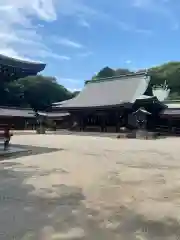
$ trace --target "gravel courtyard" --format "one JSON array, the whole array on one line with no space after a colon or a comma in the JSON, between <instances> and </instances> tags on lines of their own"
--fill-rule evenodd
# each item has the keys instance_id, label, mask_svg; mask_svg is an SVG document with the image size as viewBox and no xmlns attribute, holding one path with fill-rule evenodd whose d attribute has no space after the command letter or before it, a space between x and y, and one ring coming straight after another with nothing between
<instances>
[{"instance_id":1,"label":"gravel courtyard","mask_svg":"<svg viewBox=\"0 0 180 240\"><path fill-rule=\"evenodd\" d=\"M22 135L13 137L12 143L23 145L45 147L58 149L48 153L25 156L0 162L0 240L7 240L15 239L20 240L63 240L70 239L127 240L136 239L141 240L180 239L180 139L176 138L156 140L123 140L83 136L37 135Z\"/></svg>"}]
</instances>

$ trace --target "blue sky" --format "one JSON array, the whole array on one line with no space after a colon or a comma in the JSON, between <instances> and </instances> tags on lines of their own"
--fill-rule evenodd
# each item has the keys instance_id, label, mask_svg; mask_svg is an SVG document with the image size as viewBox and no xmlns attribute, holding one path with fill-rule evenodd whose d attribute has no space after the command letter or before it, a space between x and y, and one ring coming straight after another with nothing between
<instances>
[{"instance_id":1,"label":"blue sky","mask_svg":"<svg viewBox=\"0 0 180 240\"><path fill-rule=\"evenodd\" d=\"M145 68L173 60L180 60L180 49L179 45L180 35L179 20L180 2L176 0L90 0L33 0L29 1L21 0L0 0L0 52L9 56L46 62L47 66L43 74L57 77L58 81L69 89L74 90L83 88L84 80L90 79L92 75L105 66L109 66L115 68L124 68L137 69Z\"/></svg>"}]
</instances>

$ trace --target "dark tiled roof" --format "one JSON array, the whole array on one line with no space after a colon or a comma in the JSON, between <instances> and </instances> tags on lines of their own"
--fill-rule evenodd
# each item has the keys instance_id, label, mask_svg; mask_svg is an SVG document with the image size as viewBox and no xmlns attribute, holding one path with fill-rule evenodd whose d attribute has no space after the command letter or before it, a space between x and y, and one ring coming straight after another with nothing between
<instances>
[{"instance_id":1,"label":"dark tiled roof","mask_svg":"<svg viewBox=\"0 0 180 240\"><path fill-rule=\"evenodd\" d=\"M29 61L21 60L17 58L13 58L0 54L0 65L7 66L15 68L27 70L37 73L44 70L46 66L46 64L38 62Z\"/></svg>"},{"instance_id":2,"label":"dark tiled roof","mask_svg":"<svg viewBox=\"0 0 180 240\"><path fill-rule=\"evenodd\" d=\"M116 77L104 79L94 80L85 85L84 89L74 98L65 102L66 103L60 103L59 109L64 109L83 108L94 107L113 106L120 105L126 103L134 103L136 99L143 95L147 88L149 83L150 78L144 73L134 74ZM55 106L58 107L58 105Z\"/></svg>"}]
</instances>

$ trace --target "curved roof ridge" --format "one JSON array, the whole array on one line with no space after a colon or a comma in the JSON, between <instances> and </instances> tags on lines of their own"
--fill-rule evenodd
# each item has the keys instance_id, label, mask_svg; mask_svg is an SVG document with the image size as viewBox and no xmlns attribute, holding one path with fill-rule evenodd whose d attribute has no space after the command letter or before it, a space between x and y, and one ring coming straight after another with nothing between
<instances>
[{"instance_id":1,"label":"curved roof ridge","mask_svg":"<svg viewBox=\"0 0 180 240\"><path fill-rule=\"evenodd\" d=\"M14 57L9 57L0 53L0 66L5 66L13 68L21 69L29 71L29 70L36 74L44 70L46 66L46 64L44 63L22 60L19 59Z\"/></svg>"},{"instance_id":2,"label":"curved roof ridge","mask_svg":"<svg viewBox=\"0 0 180 240\"><path fill-rule=\"evenodd\" d=\"M131 77L146 76L148 75L148 72L146 71L144 72L138 72L127 74L114 76L105 78L101 78L93 80L87 80L87 84L95 83L97 82L110 81L115 79L119 80L125 78L125 79Z\"/></svg>"},{"instance_id":3,"label":"curved roof ridge","mask_svg":"<svg viewBox=\"0 0 180 240\"><path fill-rule=\"evenodd\" d=\"M25 107L11 106L1 106L0 104L0 109L6 109L19 110L30 110L35 111L33 109L29 107L30 108Z\"/></svg>"},{"instance_id":4,"label":"curved roof ridge","mask_svg":"<svg viewBox=\"0 0 180 240\"><path fill-rule=\"evenodd\" d=\"M37 65L42 64L46 65L44 62L32 60L23 58L16 56L18 57L13 57L0 53L0 59L1 57L4 58L9 59L15 61L19 61L23 63L32 64L39 64Z\"/></svg>"}]
</instances>

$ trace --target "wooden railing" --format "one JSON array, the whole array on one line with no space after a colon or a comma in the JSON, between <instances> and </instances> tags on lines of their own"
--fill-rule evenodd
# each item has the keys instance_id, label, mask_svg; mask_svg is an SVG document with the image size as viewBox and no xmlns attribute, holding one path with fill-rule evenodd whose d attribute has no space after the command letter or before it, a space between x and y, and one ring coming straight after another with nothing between
<instances>
[{"instance_id":1,"label":"wooden railing","mask_svg":"<svg viewBox=\"0 0 180 240\"><path fill-rule=\"evenodd\" d=\"M162 134L165 135L171 135L174 136L172 135L177 136L175 135L180 135L180 127L172 127L170 130L168 126L163 125L159 125L157 126L156 127L156 131L157 131Z\"/></svg>"}]
</instances>

